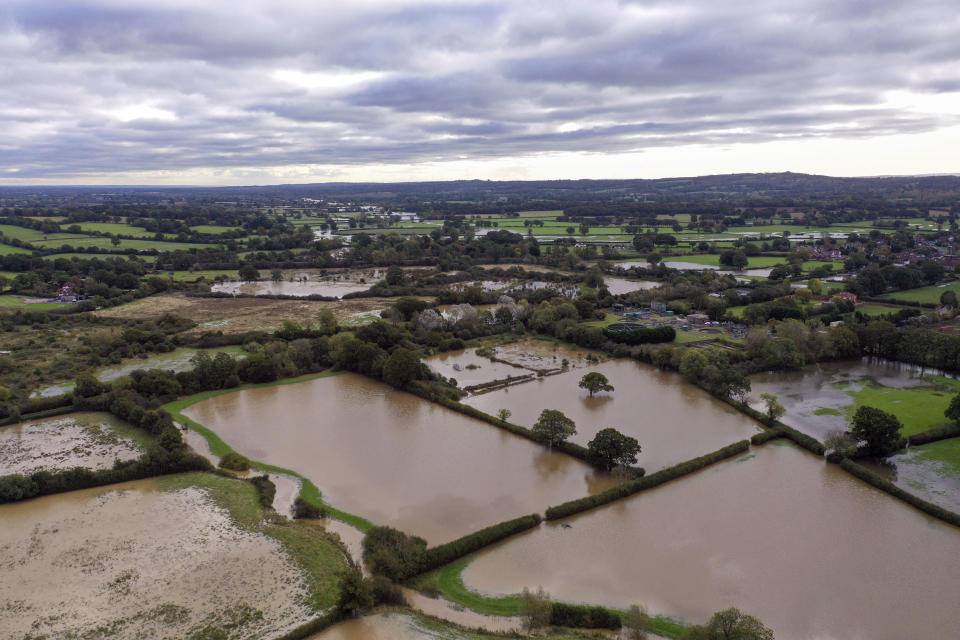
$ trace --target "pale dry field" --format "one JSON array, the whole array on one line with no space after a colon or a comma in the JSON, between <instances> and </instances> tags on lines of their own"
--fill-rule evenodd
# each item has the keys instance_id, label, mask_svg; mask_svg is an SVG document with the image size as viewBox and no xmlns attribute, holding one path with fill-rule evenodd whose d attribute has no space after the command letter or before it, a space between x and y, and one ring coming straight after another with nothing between
<instances>
[{"instance_id":1,"label":"pale dry field","mask_svg":"<svg viewBox=\"0 0 960 640\"><path fill-rule=\"evenodd\" d=\"M82 639L135 639L178 640L191 637L244 639L265 638L278 636L310 619L306 581L277 541L265 535L242 530L233 523L228 513L213 502L202 488L192 487L162 492L151 479L104 488L72 492L0 507L0 627L3 637L15 640L34 638Z\"/></svg>"}]
</instances>

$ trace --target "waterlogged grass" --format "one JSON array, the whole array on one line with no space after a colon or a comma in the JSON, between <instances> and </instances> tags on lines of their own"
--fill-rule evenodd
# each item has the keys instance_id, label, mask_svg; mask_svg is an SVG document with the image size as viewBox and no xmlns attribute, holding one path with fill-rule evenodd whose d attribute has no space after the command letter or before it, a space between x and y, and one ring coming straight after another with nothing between
<instances>
[{"instance_id":1,"label":"waterlogged grass","mask_svg":"<svg viewBox=\"0 0 960 640\"><path fill-rule=\"evenodd\" d=\"M911 451L917 451L916 455L918 459L935 463L935 467L939 476L954 477L960 476L960 438L951 438L912 448Z\"/></svg>"},{"instance_id":2,"label":"waterlogged grass","mask_svg":"<svg viewBox=\"0 0 960 640\"><path fill-rule=\"evenodd\" d=\"M462 573L475 556L471 555L452 562L439 569L417 577L410 581L409 586L418 590L430 592L439 592L444 598L484 615L511 617L520 615L522 604L521 594L492 597L469 590L463 583ZM687 626L681 622L667 617L653 617L653 633L666 638L677 639L684 638L688 630ZM622 613L614 608L608 610Z\"/></svg>"},{"instance_id":3,"label":"waterlogged grass","mask_svg":"<svg viewBox=\"0 0 960 640\"><path fill-rule=\"evenodd\" d=\"M264 510L259 504L256 489L249 482L207 473L189 473L157 478L157 482L164 490L173 490L191 487L199 487L205 490L216 504L229 512L234 523L246 530L262 533L280 542L297 565L305 571L311 591L310 604L316 613L336 606L340 592L339 574L347 568L347 560L343 548L321 529L301 523L264 524Z\"/></svg>"},{"instance_id":4,"label":"waterlogged grass","mask_svg":"<svg viewBox=\"0 0 960 640\"><path fill-rule=\"evenodd\" d=\"M900 434L907 436L944 425L949 422L944 413L954 395L960 391L960 381L939 377L927 377L933 384L928 387L917 387L901 389L881 386L869 382L858 391L847 391L856 403L847 408L847 414L851 419L857 408L864 406L874 407L893 414L904 424Z\"/></svg>"},{"instance_id":5,"label":"waterlogged grass","mask_svg":"<svg viewBox=\"0 0 960 640\"><path fill-rule=\"evenodd\" d=\"M228 393L251 389L292 384L320 378L340 375L344 372L326 372L293 378L267 383L246 385L235 388L202 392L164 405L163 409L170 413L175 419L204 437L214 455L222 457L230 453L238 453L210 429L190 419L182 413L187 407L204 400ZM325 510L330 517L346 523L365 533L374 527L373 523L363 518L338 509L324 502L320 490L311 480L292 470L251 460L252 468L259 471L290 475L300 480L301 484L299 496L311 505Z\"/></svg>"}]
</instances>

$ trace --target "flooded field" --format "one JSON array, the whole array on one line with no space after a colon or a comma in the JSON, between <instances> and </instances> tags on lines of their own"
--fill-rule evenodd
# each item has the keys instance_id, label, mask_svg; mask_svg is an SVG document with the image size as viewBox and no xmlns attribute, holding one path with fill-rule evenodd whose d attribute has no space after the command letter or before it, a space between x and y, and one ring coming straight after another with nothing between
<instances>
[{"instance_id":1,"label":"flooded field","mask_svg":"<svg viewBox=\"0 0 960 640\"><path fill-rule=\"evenodd\" d=\"M389 525L422 536L432 543L443 542L495 523L544 509L546 505L609 488L613 480L599 476L586 464L447 409L352 373L294 384L251 389L210 398L185 410L187 416L212 429L240 453L256 460L295 470L314 481L333 505L365 517L378 524Z\"/></svg>"},{"instance_id":2,"label":"flooded field","mask_svg":"<svg viewBox=\"0 0 960 640\"><path fill-rule=\"evenodd\" d=\"M960 512L960 438L953 438L919 446L913 446L881 463L870 463L864 460L862 463L904 489L928 501L956 512Z\"/></svg>"},{"instance_id":3,"label":"flooded field","mask_svg":"<svg viewBox=\"0 0 960 640\"><path fill-rule=\"evenodd\" d=\"M472 348L438 354L424 359L425 363L434 371L449 378L453 377L461 388L486 382L543 371L556 370L562 368L565 359L569 368L578 368L591 365L595 362L586 358L591 352L568 345L542 340L525 339L518 342L487 346L496 358L507 362L492 361L489 357L476 354L477 348Z\"/></svg>"},{"instance_id":4,"label":"flooded field","mask_svg":"<svg viewBox=\"0 0 960 640\"><path fill-rule=\"evenodd\" d=\"M306 604L307 586L298 568L290 562L279 542L265 535L243 530L197 486L164 491L156 481L147 480L45 497L0 507L0 625L4 638L77 638L156 639L251 637L275 637L303 623L313 615Z\"/></svg>"},{"instance_id":5,"label":"flooded field","mask_svg":"<svg viewBox=\"0 0 960 640\"><path fill-rule=\"evenodd\" d=\"M639 440L641 447L638 464L650 472L700 455L748 437L760 430L752 420L685 381L679 375L629 360L610 360L590 368L606 376L615 388L614 393L601 393L592 398L577 385L586 370L580 369L509 388L470 397L463 401L492 415L504 407L512 412L511 422L531 427L543 409L557 409L576 422L577 434L570 440L586 445L601 428L612 427Z\"/></svg>"},{"instance_id":6,"label":"flooded field","mask_svg":"<svg viewBox=\"0 0 960 640\"><path fill-rule=\"evenodd\" d=\"M392 613L390 614L377 614L339 623L320 633L310 636L306 640L433 640L467 638L467 634L452 633L429 627L414 617L406 614Z\"/></svg>"},{"instance_id":7,"label":"flooded field","mask_svg":"<svg viewBox=\"0 0 960 640\"><path fill-rule=\"evenodd\" d=\"M661 282L647 281L629 280L624 278L604 277L604 283L612 295L616 295L628 293L641 290L652 289L661 286Z\"/></svg>"},{"instance_id":8,"label":"flooded field","mask_svg":"<svg viewBox=\"0 0 960 640\"><path fill-rule=\"evenodd\" d=\"M623 606L642 602L652 611L701 623L714 612L732 605L757 616L775 631L778 640L893 640L950 637L960 624L956 595L960 590L960 529L936 521L792 446L767 445L747 455L621 502L567 519L568 529L552 523L509 540L481 554L463 573L464 583L471 589L493 594L517 593L524 587L541 585L557 599Z\"/></svg>"},{"instance_id":9,"label":"flooded field","mask_svg":"<svg viewBox=\"0 0 960 640\"><path fill-rule=\"evenodd\" d=\"M84 467L95 470L112 468L115 460L131 460L139 457L143 450L135 441L122 436L117 432L128 433L134 429L107 413L76 413L65 416L28 421L0 428L0 476L11 474L29 474L43 470L53 471L77 467Z\"/></svg>"},{"instance_id":10,"label":"flooded field","mask_svg":"<svg viewBox=\"0 0 960 640\"><path fill-rule=\"evenodd\" d=\"M947 423L943 413L956 390L940 389L916 366L890 361L864 358L860 360L821 363L809 366L797 371L781 371L751 376L753 406L761 411L760 393L771 393L778 396L778 400L786 409L782 422L822 440L832 430L846 430L858 401L894 413L904 424L905 436ZM940 384L951 386L952 381L944 380Z\"/></svg>"},{"instance_id":11,"label":"flooded field","mask_svg":"<svg viewBox=\"0 0 960 640\"><path fill-rule=\"evenodd\" d=\"M273 280L268 272L261 272L261 280L244 282L238 281L229 281L216 283L211 286L211 291L220 293L258 295L280 295L302 297L315 295L340 298L347 294L366 290L386 277L386 269L307 269L303 270L285 270L280 280Z\"/></svg>"},{"instance_id":12,"label":"flooded field","mask_svg":"<svg viewBox=\"0 0 960 640\"><path fill-rule=\"evenodd\" d=\"M102 382L109 382L139 369L143 370L156 369L171 370L175 372L185 371L194 368L191 360L196 353L203 351L213 357L219 352L224 352L236 358L245 357L246 353L239 347L233 346L219 348L205 349L179 348L167 353L151 354L147 357L128 360L123 364L107 367L94 371L95 376ZM72 381L61 384L48 386L33 395L47 397L59 395L73 390L74 384Z\"/></svg>"}]
</instances>

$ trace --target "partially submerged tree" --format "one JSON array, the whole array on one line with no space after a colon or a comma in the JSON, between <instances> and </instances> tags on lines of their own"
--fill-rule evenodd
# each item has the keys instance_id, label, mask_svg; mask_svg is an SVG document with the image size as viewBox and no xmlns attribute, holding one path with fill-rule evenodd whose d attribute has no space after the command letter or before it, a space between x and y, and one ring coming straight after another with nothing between
<instances>
[{"instance_id":1,"label":"partially submerged tree","mask_svg":"<svg viewBox=\"0 0 960 640\"><path fill-rule=\"evenodd\" d=\"M498 411L497 416L498 419L503 422L507 422L512 415L512 413L509 409L503 408Z\"/></svg>"},{"instance_id":2,"label":"partially submerged tree","mask_svg":"<svg viewBox=\"0 0 960 640\"><path fill-rule=\"evenodd\" d=\"M691 628L687 636L687 640L774 640L774 632L765 626L759 619L741 612L734 607L726 610L715 613L705 627L697 625Z\"/></svg>"},{"instance_id":3,"label":"partially submerged tree","mask_svg":"<svg viewBox=\"0 0 960 640\"><path fill-rule=\"evenodd\" d=\"M617 466L631 466L636 463L638 454L641 448L638 442L635 438L625 435L613 428L605 428L600 430L588 444L588 456L592 462L608 471Z\"/></svg>"},{"instance_id":4,"label":"partially submerged tree","mask_svg":"<svg viewBox=\"0 0 960 640\"><path fill-rule=\"evenodd\" d=\"M899 432L903 425L894 415L876 408L867 406L860 406L854 415L850 431L851 435L859 442L864 442L863 450L870 455L876 457L885 457L891 455L900 448L902 439Z\"/></svg>"},{"instance_id":5,"label":"partially submerged tree","mask_svg":"<svg viewBox=\"0 0 960 640\"><path fill-rule=\"evenodd\" d=\"M575 422L558 410L544 409L541 413L537 421L533 426L532 431L546 440L549 446L551 447L564 441L576 433L576 429Z\"/></svg>"},{"instance_id":6,"label":"partially submerged tree","mask_svg":"<svg viewBox=\"0 0 960 640\"><path fill-rule=\"evenodd\" d=\"M652 620L644 607L635 604L631 605L623 617L623 626L625 629L625 634L628 640L647 640L652 629Z\"/></svg>"},{"instance_id":7,"label":"partially submerged tree","mask_svg":"<svg viewBox=\"0 0 960 640\"><path fill-rule=\"evenodd\" d=\"M532 592L525 587L521 595L520 615L525 629L531 631L542 628L550 624L552 613L552 605L549 594L546 593L542 587L539 587L536 592Z\"/></svg>"},{"instance_id":8,"label":"partially submerged tree","mask_svg":"<svg viewBox=\"0 0 960 640\"><path fill-rule=\"evenodd\" d=\"M778 402L777 395L768 393L762 393L760 397L764 401L766 409L766 415L768 420L771 424L773 423L785 414L786 410L784 406Z\"/></svg>"},{"instance_id":9,"label":"partially submerged tree","mask_svg":"<svg viewBox=\"0 0 960 640\"><path fill-rule=\"evenodd\" d=\"M579 387L588 390L591 398L596 392L603 391L614 392L614 386L609 384L609 380L602 374L598 372L589 372L579 381Z\"/></svg>"}]
</instances>

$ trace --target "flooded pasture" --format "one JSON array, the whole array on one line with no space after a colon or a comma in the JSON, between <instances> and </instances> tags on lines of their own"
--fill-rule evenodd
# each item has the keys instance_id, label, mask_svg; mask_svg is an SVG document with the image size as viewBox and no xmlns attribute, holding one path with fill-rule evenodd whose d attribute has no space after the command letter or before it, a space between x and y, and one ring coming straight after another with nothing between
<instances>
[{"instance_id":1,"label":"flooded pasture","mask_svg":"<svg viewBox=\"0 0 960 640\"><path fill-rule=\"evenodd\" d=\"M172 640L220 630L231 629L232 637L276 637L303 623L313 615L305 602L307 586L298 568L290 562L277 540L241 529L198 486L164 491L156 481L148 480L78 491L0 506L0 627L10 639L104 637L103 630L110 629L109 638L127 639L152 638Z\"/></svg>"},{"instance_id":2,"label":"flooded pasture","mask_svg":"<svg viewBox=\"0 0 960 640\"><path fill-rule=\"evenodd\" d=\"M468 635L430 628L411 615L396 613L372 615L339 623L317 634L309 636L306 640L449 640L469 637Z\"/></svg>"},{"instance_id":3,"label":"flooded pasture","mask_svg":"<svg viewBox=\"0 0 960 640\"><path fill-rule=\"evenodd\" d=\"M456 380L460 388L492 381L529 374L529 370L508 364L492 361L488 358L476 354L476 348L440 353L423 359L424 363L433 371L447 378L452 378Z\"/></svg>"},{"instance_id":4,"label":"flooded pasture","mask_svg":"<svg viewBox=\"0 0 960 640\"><path fill-rule=\"evenodd\" d=\"M585 371L576 370L516 386L466 398L463 402L494 415L503 407L512 411L511 422L532 428L543 409L557 409L576 422L577 434L570 439L585 446L601 428L612 427L637 439L642 447L637 462L649 472L704 454L741 439L747 438L760 430L754 421L684 380L681 376L630 360L613 360L594 365L590 370L604 374L615 388L613 393L599 393L593 398L577 385Z\"/></svg>"},{"instance_id":5,"label":"flooded pasture","mask_svg":"<svg viewBox=\"0 0 960 640\"><path fill-rule=\"evenodd\" d=\"M125 432L132 429L108 413L75 413L70 415L37 420L31 420L0 428L0 476L11 474L29 474L43 470L53 471L77 467L85 467L93 470L110 469L116 460L126 461L138 458L143 452L137 443L118 434L117 429Z\"/></svg>"},{"instance_id":6,"label":"flooded pasture","mask_svg":"<svg viewBox=\"0 0 960 640\"><path fill-rule=\"evenodd\" d=\"M787 411L780 421L821 440L832 430L847 430L856 402L854 394L863 391L866 385L882 390L919 389L932 386L922 369L913 365L885 360L864 358L859 360L817 363L796 371L781 371L751 375L751 405L758 410L764 410L759 394L770 393L775 395ZM945 394L934 398L915 398L906 403L916 408L925 407L932 401L942 404L943 408L933 412L933 424L923 424L903 420L907 434L947 422L942 413L951 398ZM896 411L896 405L882 408Z\"/></svg>"},{"instance_id":7,"label":"flooded pasture","mask_svg":"<svg viewBox=\"0 0 960 640\"><path fill-rule=\"evenodd\" d=\"M253 295L279 295L301 297L314 295L341 298L346 294L365 291L386 277L386 269L337 269L325 270L319 269L285 270L279 280L273 280L268 272L261 273L262 280L252 281L228 281L216 283L211 286L211 291L217 293Z\"/></svg>"},{"instance_id":8,"label":"flooded pasture","mask_svg":"<svg viewBox=\"0 0 960 640\"><path fill-rule=\"evenodd\" d=\"M634 280L604 276L604 283L612 295L619 295L641 290L652 289L661 286L661 282Z\"/></svg>"},{"instance_id":9,"label":"flooded pasture","mask_svg":"<svg viewBox=\"0 0 960 640\"><path fill-rule=\"evenodd\" d=\"M902 488L928 501L953 511L960 512L960 438L952 438L919 446L911 446L905 451L891 457L880 463L860 462Z\"/></svg>"},{"instance_id":10,"label":"flooded pasture","mask_svg":"<svg viewBox=\"0 0 960 640\"><path fill-rule=\"evenodd\" d=\"M950 637L960 624L956 595L960 590L960 530L933 519L792 446L767 445L739 458L636 496L565 520L563 524L547 524L482 552L462 574L466 587L489 594L505 594L540 585L557 599L620 606L642 603L654 612L701 623L717 610L733 606L757 616L775 631L777 640L896 640L913 637Z\"/></svg>"},{"instance_id":11,"label":"flooded pasture","mask_svg":"<svg viewBox=\"0 0 960 640\"><path fill-rule=\"evenodd\" d=\"M293 384L244 390L207 399L188 408L184 414L215 431L235 449L249 458L295 470L313 481L333 505L382 524L420 535L435 545L501 521L541 510L547 505L609 488L614 481L596 474L588 465L486 424L356 374L350 373Z\"/></svg>"}]
</instances>

